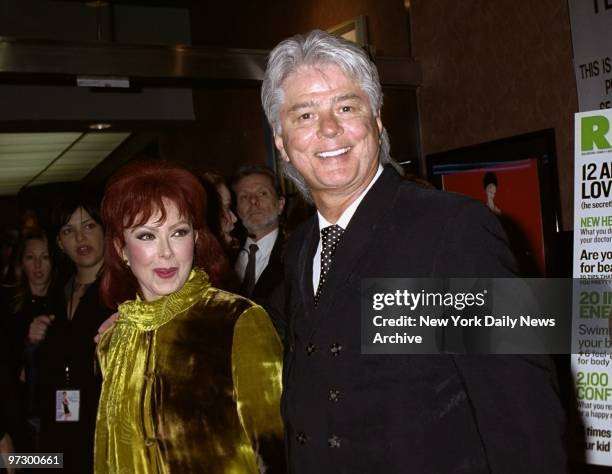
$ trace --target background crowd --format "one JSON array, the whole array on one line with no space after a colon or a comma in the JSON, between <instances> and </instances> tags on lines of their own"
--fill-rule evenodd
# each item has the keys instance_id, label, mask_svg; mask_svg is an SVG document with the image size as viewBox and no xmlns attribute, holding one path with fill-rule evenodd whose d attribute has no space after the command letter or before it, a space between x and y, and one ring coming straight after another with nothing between
<instances>
[{"instance_id":1,"label":"background crowd","mask_svg":"<svg viewBox=\"0 0 612 474\"><path fill-rule=\"evenodd\" d=\"M96 346L94 340L100 326L114 311L100 300L99 285L105 258L104 241L105 231L100 214L100 196L76 187L67 188L63 196L55 196L51 212L47 215L38 215L31 210L24 211L21 230L3 239L0 302L1 368L0 449L6 452L63 452L69 471L90 473L93 463L93 448L96 414L102 379L95 353ZM208 227L220 245L228 264L219 275L218 287L263 302L282 277L282 250L288 231L282 225L285 199L281 195L274 171L264 166L245 166L232 177L225 177L213 172L198 173L198 178L206 193L206 215ZM73 386L79 389L77 413L58 413L58 404L57 393L60 386L63 394ZM74 415L75 421L63 419ZM253 253L253 245L260 247Z\"/></svg>"}]
</instances>

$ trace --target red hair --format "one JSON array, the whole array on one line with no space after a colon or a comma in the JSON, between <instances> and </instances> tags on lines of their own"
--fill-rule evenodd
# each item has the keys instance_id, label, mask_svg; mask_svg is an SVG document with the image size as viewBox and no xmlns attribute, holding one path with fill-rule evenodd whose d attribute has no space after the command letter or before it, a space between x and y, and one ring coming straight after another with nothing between
<instances>
[{"instance_id":1,"label":"red hair","mask_svg":"<svg viewBox=\"0 0 612 474\"><path fill-rule=\"evenodd\" d=\"M160 211L162 223L166 218L164 199L172 202L176 205L180 215L189 219L198 235L194 249L194 266L202 268L207 272L213 285L218 286L230 267L219 243L211 232L206 223L207 195L199 180L187 169L167 161L159 160L141 160L132 162L123 167L111 177L106 187L102 203L102 217L105 227L105 263L100 285L101 296L104 303L113 308L124 301L134 299L139 289L138 282L117 251L117 246L122 249L125 244L124 229L145 224L150 217Z\"/></svg>"}]
</instances>

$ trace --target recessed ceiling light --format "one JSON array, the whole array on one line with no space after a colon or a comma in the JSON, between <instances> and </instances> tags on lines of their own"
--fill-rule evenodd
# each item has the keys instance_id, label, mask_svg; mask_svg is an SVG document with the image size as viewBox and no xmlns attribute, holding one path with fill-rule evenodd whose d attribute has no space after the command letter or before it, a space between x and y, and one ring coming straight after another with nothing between
<instances>
[{"instance_id":1,"label":"recessed ceiling light","mask_svg":"<svg viewBox=\"0 0 612 474\"><path fill-rule=\"evenodd\" d=\"M88 125L90 126L88 127L93 130L103 130L108 129L112 127L112 125L108 123L96 123Z\"/></svg>"},{"instance_id":2,"label":"recessed ceiling light","mask_svg":"<svg viewBox=\"0 0 612 474\"><path fill-rule=\"evenodd\" d=\"M97 131L49 133L0 133L0 196L14 196L23 188L47 183L79 181L107 157L129 137L130 133L107 130L102 133Z\"/></svg>"}]
</instances>

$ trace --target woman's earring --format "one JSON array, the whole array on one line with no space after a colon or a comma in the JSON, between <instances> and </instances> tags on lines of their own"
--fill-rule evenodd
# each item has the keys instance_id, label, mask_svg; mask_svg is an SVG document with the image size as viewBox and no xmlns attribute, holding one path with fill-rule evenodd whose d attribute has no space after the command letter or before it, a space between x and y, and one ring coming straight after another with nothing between
<instances>
[{"instance_id":1,"label":"woman's earring","mask_svg":"<svg viewBox=\"0 0 612 474\"><path fill-rule=\"evenodd\" d=\"M125 267L129 268L130 266L129 260L126 258L124 258L123 263Z\"/></svg>"}]
</instances>

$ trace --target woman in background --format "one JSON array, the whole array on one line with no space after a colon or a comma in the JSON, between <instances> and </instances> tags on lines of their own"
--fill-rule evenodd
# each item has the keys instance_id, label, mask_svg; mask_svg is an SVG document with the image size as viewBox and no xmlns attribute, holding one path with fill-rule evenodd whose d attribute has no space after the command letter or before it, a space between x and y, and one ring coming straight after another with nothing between
<instances>
[{"instance_id":1,"label":"woman in background","mask_svg":"<svg viewBox=\"0 0 612 474\"><path fill-rule=\"evenodd\" d=\"M232 234L237 221L237 217L232 210L232 197L225 178L217 173L209 172L201 174L201 182L205 189L208 198L206 211L208 217L207 222L213 234L223 244L225 251L229 253L230 261L232 260L232 252L237 251L239 244L237 240Z\"/></svg>"},{"instance_id":2,"label":"woman in background","mask_svg":"<svg viewBox=\"0 0 612 474\"><path fill-rule=\"evenodd\" d=\"M64 472L85 473L93 471L93 443L96 413L101 381L96 359L93 339L99 326L112 312L100 302L98 278L102 268L104 253L104 233L95 199L85 194L75 192L66 195L53 213L53 224L56 231L56 242L70 268L68 280L52 295L50 315L38 316L30 326L28 338L30 344L38 347L40 366L41 402L41 450L45 452L64 452ZM70 402L72 415L68 421L64 415L64 391Z\"/></svg>"},{"instance_id":3,"label":"woman in background","mask_svg":"<svg viewBox=\"0 0 612 474\"><path fill-rule=\"evenodd\" d=\"M28 422L28 450L37 449L35 438L40 429L38 363L36 347L25 343L30 325L35 318L50 315L49 291L52 279L53 267L49 245L46 235L42 230L34 229L22 238L17 249L16 285L12 308L12 316L10 320L10 339L13 375L14 379L18 381L23 402L23 412Z\"/></svg>"},{"instance_id":4,"label":"woman in background","mask_svg":"<svg viewBox=\"0 0 612 474\"><path fill-rule=\"evenodd\" d=\"M232 197L224 177L214 172L204 172L200 177L200 182L204 188L207 198L207 204L205 209L207 225L213 235L219 242L228 262L233 262L239 250L239 241L233 234L237 220L236 216L231 209L232 203ZM229 291L236 292L240 286L240 282L233 268L231 268L223 274L222 281L217 282L217 287Z\"/></svg>"},{"instance_id":5,"label":"woman in background","mask_svg":"<svg viewBox=\"0 0 612 474\"><path fill-rule=\"evenodd\" d=\"M130 163L113 176L107 186L102 207L106 230L106 265L102 279L102 294L108 304L119 305L119 316L113 327L102 336L98 349L104 380L97 421L95 472L168 473L231 473L284 472L283 432L279 404L281 389L281 344L267 315L262 308L247 300L214 287L228 269L228 264L217 241L206 225L206 193L196 177L183 168L161 161Z\"/></svg>"},{"instance_id":6,"label":"woman in background","mask_svg":"<svg viewBox=\"0 0 612 474\"><path fill-rule=\"evenodd\" d=\"M490 210L496 215L501 216L502 212L497 206L495 202L495 198L497 193L498 185L497 177L495 173L491 172L486 172L483 177L483 185L485 192L485 203Z\"/></svg>"}]
</instances>

